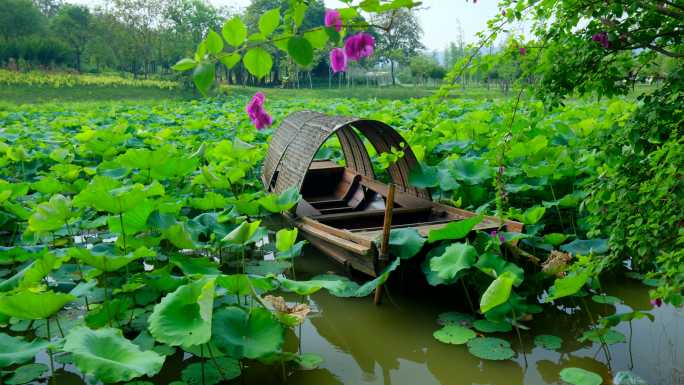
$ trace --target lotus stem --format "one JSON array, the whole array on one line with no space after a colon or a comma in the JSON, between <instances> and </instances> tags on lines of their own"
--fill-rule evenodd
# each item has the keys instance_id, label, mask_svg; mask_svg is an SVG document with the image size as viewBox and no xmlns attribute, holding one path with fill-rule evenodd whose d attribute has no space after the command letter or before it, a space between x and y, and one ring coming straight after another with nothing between
<instances>
[{"instance_id":1,"label":"lotus stem","mask_svg":"<svg viewBox=\"0 0 684 385\"><path fill-rule=\"evenodd\" d=\"M468 303L472 313L475 313L475 311L473 303L468 290L463 279L463 277L460 277L459 280L465 293Z\"/></svg>"},{"instance_id":2,"label":"lotus stem","mask_svg":"<svg viewBox=\"0 0 684 385\"><path fill-rule=\"evenodd\" d=\"M202 385L205 385L205 378L204 357L203 346L205 346L201 344L200 347L200 355L201 375L201 381Z\"/></svg>"},{"instance_id":3,"label":"lotus stem","mask_svg":"<svg viewBox=\"0 0 684 385\"><path fill-rule=\"evenodd\" d=\"M223 370L218 363L215 358L212 351L210 344L210 342L207 342L206 347L207 345L208 352L213 363L220 375L223 381L227 381L227 380L223 371Z\"/></svg>"}]
</instances>

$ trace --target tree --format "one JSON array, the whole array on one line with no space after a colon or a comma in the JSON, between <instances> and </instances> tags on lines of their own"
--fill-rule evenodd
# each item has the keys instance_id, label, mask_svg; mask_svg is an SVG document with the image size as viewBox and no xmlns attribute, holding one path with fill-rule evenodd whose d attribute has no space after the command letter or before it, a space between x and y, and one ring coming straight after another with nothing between
<instances>
[{"instance_id":1,"label":"tree","mask_svg":"<svg viewBox=\"0 0 684 385\"><path fill-rule=\"evenodd\" d=\"M377 53L380 59L390 63L390 71L393 85L396 85L395 68L396 63L407 64L412 56L416 55L419 50L425 48L421 42L423 32L414 11L401 8L389 12L376 15L371 20L378 37L376 47Z\"/></svg>"},{"instance_id":2,"label":"tree","mask_svg":"<svg viewBox=\"0 0 684 385\"><path fill-rule=\"evenodd\" d=\"M76 70L81 71L81 61L82 55L91 36L91 15L89 10L86 6L70 5L64 5L59 10L56 16L52 19L51 26L54 32L67 43L74 52L76 64Z\"/></svg>"},{"instance_id":3,"label":"tree","mask_svg":"<svg viewBox=\"0 0 684 385\"><path fill-rule=\"evenodd\" d=\"M5 42L25 36L37 33L41 31L44 17L30 0L2 0L0 3L0 36Z\"/></svg>"},{"instance_id":4,"label":"tree","mask_svg":"<svg viewBox=\"0 0 684 385\"><path fill-rule=\"evenodd\" d=\"M57 13L59 9L63 4L63 0L33 0L33 2L38 9L39 9L42 14L49 18L54 17Z\"/></svg>"}]
</instances>

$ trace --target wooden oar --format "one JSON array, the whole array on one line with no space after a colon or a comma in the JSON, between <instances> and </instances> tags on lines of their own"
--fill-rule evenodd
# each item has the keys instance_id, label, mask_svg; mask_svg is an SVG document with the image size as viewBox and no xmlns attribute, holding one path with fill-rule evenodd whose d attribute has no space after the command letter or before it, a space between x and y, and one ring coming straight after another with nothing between
<instances>
[{"instance_id":1,"label":"wooden oar","mask_svg":"<svg viewBox=\"0 0 684 385\"><path fill-rule=\"evenodd\" d=\"M389 190L387 195L386 204L384 215L383 231L379 255L378 265L379 271L382 271L385 267L389 258L389 250L388 250L394 202L395 186L392 182L389 186ZM382 296L383 286L381 285L376 288L374 296L374 303L379 306Z\"/></svg>"}]
</instances>

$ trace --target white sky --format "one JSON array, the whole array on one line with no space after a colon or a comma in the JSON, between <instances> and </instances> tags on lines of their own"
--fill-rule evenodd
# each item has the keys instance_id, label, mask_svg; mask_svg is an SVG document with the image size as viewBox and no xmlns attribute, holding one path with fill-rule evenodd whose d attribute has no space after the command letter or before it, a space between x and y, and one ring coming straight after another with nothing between
<instances>
[{"instance_id":1,"label":"white sky","mask_svg":"<svg viewBox=\"0 0 684 385\"><path fill-rule=\"evenodd\" d=\"M463 38L466 43L476 42L476 33L486 29L486 21L499 12L496 4L498 0L481 0L474 4L470 1L462 0L423 0L422 10L418 11L420 21L424 31L423 44L430 50L443 50L449 43L458 41L459 35L459 22L463 32ZM251 0L207 0L217 6L246 7ZM69 2L90 5L101 4L108 0L66 0ZM344 6L338 0L325 0L326 5L331 8Z\"/></svg>"}]
</instances>

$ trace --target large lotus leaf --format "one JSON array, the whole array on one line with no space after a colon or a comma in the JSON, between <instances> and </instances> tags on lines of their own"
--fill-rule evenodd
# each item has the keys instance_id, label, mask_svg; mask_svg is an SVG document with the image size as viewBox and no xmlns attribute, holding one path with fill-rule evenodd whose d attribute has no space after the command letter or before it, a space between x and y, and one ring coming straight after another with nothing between
<instances>
[{"instance_id":1,"label":"large lotus leaf","mask_svg":"<svg viewBox=\"0 0 684 385\"><path fill-rule=\"evenodd\" d=\"M434 166L422 165L423 166L416 167L411 170L409 177L409 183L413 186L419 188L429 188L438 186L439 182L437 172L438 172L438 168Z\"/></svg>"},{"instance_id":2,"label":"large lotus leaf","mask_svg":"<svg viewBox=\"0 0 684 385\"><path fill-rule=\"evenodd\" d=\"M68 333L63 350L72 354L75 364L81 372L92 376L105 383L121 382L145 375L152 376L159 372L166 358L152 351L143 351L135 344L123 337L120 330L112 328L105 328L94 330L84 327L76 327Z\"/></svg>"},{"instance_id":3,"label":"large lotus leaf","mask_svg":"<svg viewBox=\"0 0 684 385\"><path fill-rule=\"evenodd\" d=\"M208 363L204 365L204 375L202 372L202 363L193 363L187 366L182 372L181 377L185 385L214 385L224 380L230 380L240 376L241 370L239 361L233 358L227 357L219 357L212 361L212 365Z\"/></svg>"},{"instance_id":4,"label":"large lotus leaf","mask_svg":"<svg viewBox=\"0 0 684 385\"><path fill-rule=\"evenodd\" d=\"M138 259L155 256L155 252L143 246L125 255L118 255L113 244L99 244L89 249L81 248L73 248L69 249L69 255L88 265L93 267L101 271L112 272L117 270Z\"/></svg>"},{"instance_id":5,"label":"large lotus leaf","mask_svg":"<svg viewBox=\"0 0 684 385\"><path fill-rule=\"evenodd\" d=\"M546 298L545 303L560 298L573 295L580 291L589 278L589 274L585 272L573 272L564 277L556 279L553 286L549 289L549 297Z\"/></svg>"},{"instance_id":6,"label":"large lotus leaf","mask_svg":"<svg viewBox=\"0 0 684 385\"><path fill-rule=\"evenodd\" d=\"M165 296L155 307L148 320L149 324L149 331L156 340L171 346L189 346L207 343L211 337L212 327L212 319L215 285L215 278L205 278L200 280L181 286L173 292Z\"/></svg>"},{"instance_id":7,"label":"large lotus leaf","mask_svg":"<svg viewBox=\"0 0 684 385\"><path fill-rule=\"evenodd\" d=\"M217 263L205 257L192 257L178 254L170 256L170 263L176 266L186 275L200 274L205 275L220 275L221 272Z\"/></svg>"},{"instance_id":8,"label":"large lotus leaf","mask_svg":"<svg viewBox=\"0 0 684 385\"><path fill-rule=\"evenodd\" d=\"M29 259L38 257L48 252L48 249L44 246L20 246L10 247L0 246L0 265L11 265L29 260Z\"/></svg>"},{"instance_id":9,"label":"large lotus leaf","mask_svg":"<svg viewBox=\"0 0 684 385\"><path fill-rule=\"evenodd\" d=\"M442 255L448 246L445 242L435 247L430 249L425 258L421 263L421 270L426 278L428 283L433 286L444 285L448 285L454 283L458 278L447 280L439 278L438 273L431 270L430 265L433 258L437 257Z\"/></svg>"},{"instance_id":10,"label":"large lotus leaf","mask_svg":"<svg viewBox=\"0 0 684 385\"><path fill-rule=\"evenodd\" d=\"M458 240L467 236L473 228L483 220L484 216L482 215L477 215L455 222L451 222L442 228L431 230L428 234L428 240L430 243L442 240Z\"/></svg>"},{"instance_id":11,"label":"large lotus leaf","mask_svg":"<svg viewBox=\"0 0 684 385\"><path fill-rule=\"evenodd\" d=\"M257 240L252 238L257 231L261 222L261 221L250 222L244 221L237 227L228 234L221 240L229 244L233 244L244 245Z\"/></svg>"},{"instance_id":12,"label":"large lotus leaf","mask_svg":"<svg viewBox=\"0 0 684 385\"><path fill-rule=\"evenodd\" d=\"M281 252L292 248L295 243L298 233L297 227L292 229L283 229L279 230L276 234L276 241L275 245L277 250Z\"/></svg>"},{"instance_id":13,"label":"large lotus leaf","mask_svg":"<svg viewBox=\"0 0 684 385\"><path fill-rule=\"evenodd\" d=\"M368 295L373 292L376 288L386 282L389 277L390 273L396 269L399 266L401 259L397 258L388 265L379 276L372 280L365 283L358 288L354 294L355 297L364 297Z\"/></svg>"},{"instance_id":14,"label":"large lotus leaf","mask_svg":"<svg viewBox=\"0 0 684 385\"><path fill-rule=\"evenodd\" d=\"M539 347L550 350L557 350L561 348L562 344L562 338L552 335L537 335L534 339L534 344Z\"/></svg>"},{"instance_id":15,"label":"large lotus leaf","mask_svg":"<svg viewBox=\"0 0 684 385\"><path fill-rule=\"evenodd\" d=\"M606 295L592 295L592 300L597 303L614 305L618 304L622 302L620 298L614 296Z\"/></svg>"},{"instance_id":16,"label":"large lotus leaf","mask_svg":"<svg viewBox=\"0 0 684 385\"><path fill-rule=\"evenodd\" d=\"M599 385L603 383L603 380L601 376L595 373L580 368L572 367L568 367L570 368L565 368L560 371L560 376L561 380L573 385Z\"/></svg>"},{"instance_id":17,"label":"large lotus leaf","mask_svg":"<svg viewBox=\"0 0 684 385\"><path fill-rule=\"evenodd\" d=\"M631 312L615 314L610 316L602 317L600 321L602 325L611 327L617 325L621 322L628 322L637 319L648 318L652 323L655 319L655 316L652 314L639 311L633 311Z\"/></svg>"},{"instance_id":18,"label":"large lotus leaf","mask_svg":"<svg viewBox=\"0 0 684 385\"><path fill-rule=\"evenodd\" d=\"M561 244L567 240L568 236L568 235L560 233L550 233L543 236L543 242L554 246L557 246Z\"/></svg>"},{"instance_id":19,"label":"large lotus leaf","mask_svg":"<svg viewBox=\"0 0 684 385\"><path fill-rule=\"evenodd\" d=\"M498 255L490 252L487 252L479 256L478 260L475 266L484 273L494 278L501 275L506 272L512 273L516 278L514 285L517 286L524 280L524 270L515 264L507 261Z\"/></svg>"},{"instance_id":20,"label":"large lotus leaf","mask_svg":"<svg viewBox=\"0 0 684 385\"><path fill-rule=\"evenodd\" d=\"M252 289L258 293L264 293L275 289L277 286L274 279L267 277L262 277L250 276L243 274L233 274L231 275L221 275L216 278L216 284L225 289L229 294L238 295L248 295L252 293Z\"/></svg>"},{"instance_id":21,"label":"large lotus leaf","mask_svg":"<svg viewBox=\"0 0 684 385\"><path fill-rule=\"evenodd\" d=\"M0 368L12 365L24 363L33 360L36 355L48 347L49 342L45 340L36 340L29 342L24 341L22 338L10 336L0 332Z\"/></svg>"},{"instance_id":22,"label":"large lotus leaf","mask_svg":"<svg viewBox=\"0 0 684 385\"><path fill-rule=\"evenodd\" d=\"M482 319L474 322L473 324L474 328L481 332L485 333L504 332L508 332L512 330L511 324L507 322L496 322L488 320L482 320Z\"/></svg>"},{"instance_id":23,"label":"large lotus leaf","mask_svg":"<svg viewBox=\"0 0 684 385\"><path fill-rule=\"evenodd\" d=\"M462 326L468 328L472 327L473 323L476 319L471 315L454 311L449 312L445 312L438 315L437 323L441 325L450 325L452 324Z\"/></svg>"},{"instance_id":24,"label":"large lotus leaf","mask_svg":"<svg viewBox=\"0 0 684 385\"><path fill-rule=\"evenodd\" d=\"M450 163L450 171L454 178L465 183L473 185L481 184L492 177L493 173L491 168L485 159L477 158L466 158L462 157L455 160Z\"/></svg>"},{"instance_id":25,"label":"large lotus leaf","mask_svg":"<svg viewBox=\"0 0 684 385\"><path fill-rule=\"evenodd\" d=\"M476 337L476 333L470 329L459 325L453 324L449 324L438 330L433 333L433 337L439 341L445 343L458 345L463 344Z\"/></svg>"},{"instance_id":26,"label":"large lotus leaf","mask_svg":"<svg viewBox=\"0 0 684 385\"><path fill-rule=\"evenodd\" d=\"M506 360L512 358L515 354L509 342L498 338L488 337L484 337L482 338L475 338L468 341L467 346L470 353L479 358L489 360Z\"/></svg>"},{"instance_id":27,"label":"large lotus leaf","mask_svg":"<svg viewBox=\"0 0 684 385\"><path fill-rule=\"evenodd\" d=\"M561 250L569 253L575 255L603 254L609 250L609 247L607 239L600 239L584 240L576 239L571 242L560 247Z\"/></svg>"},{"instance_id":28,"label":"large lotus leaf","mask_svg":"<svg viewBox=\"0 0 684 385\"><path fill-rule=\"evenodd\" d=\"M22 271L23 273L19 287L21 289L27 288L35 285L45 278L50 272L60 267L64 262L68 260L68 257L60 257L50 253L47 253L36 259L27 269Z\"/></svg>"},{"instance_id":29,"label":"large lotus leaf","mask_svg":"<svg viewBox=\"0 0 684 385\"><path fill-rule=\"evenodd\" d=\"M164 147L153 151L143 148L137 149L129 149L117 158L118 162L126 167L147 170L163 165L172 156L172 149L168 147Z\"/></svg>"},{"instance_id":30,"label":"large lotus leaf","mask_svg":"<svg viewBox=\"0 0 684 385\"><path fill-rule=\"evenodd\" d=\"M296 243L290 248L286 250L277 252L276 257L277 260L289 260L297 257L301 255L303 248L307 241L303 240Z\"/></svg>"},{"instance_id":31,"label":"large lotus leaf","mask_svg":"<svg viewBox=\"0 0 684 385\"><path fill-rule=\"evenodd\" d=\"M584 332L582 336L578 339L581 343L588 340L595 343L603 343L609 345L626 342L626 336L617 330L611 329L598 328L590 330Z\"/></svg>"},{"instance_id":32,"label":"large lotus leaf","mask_svg":"<svg viewBox=\"0 0 684 385\"><path fill-rule=\"evenodd\" d=\"M245 267L245 272L249 274L265 276L266 275L273 274L277 275L282 273L286 270L292 267L292 265L290 262L283 260L273 260L269 261L265 260L255 260L247 263Z\"/></svg>"},{"instance_id":33,"label":"large lotus leaf","mask_svg":"<svg viewBox=\"0 0 684 385\"><path fill-rule=\"evenodd\" d=\"M92 207L100 211L104 211L115 214L123 213L132 209L143 201L149 195L144 186L140 184L122 187L119 181L107 176L95 176L91 183L78 194L74 199L74 206L79 207Z\"/></svg>"},{"instance_id":34,"label":"large lotus leaf","mask_svg":"<svg viewBox=\"0 0 684 385\"><path fill-rule=\"evenodd\" d=\"M124 233L128 235L131 235L143 230L147 229L147 221L150 215L154 211L155 205L151 200L145 199L140 204L129 210L121 214L121 218L119 215L113 215L108 217L108 225L110 232L117 233ZM123 222L123 228L120 226Z\"/></svg>"},{"instance_id":35,"label":"large lotus leaf","mask_svg":"<svg viewBox=\"0 0 684 385\"><path fill-rule=\"evenodd\" d=\"M526 225L533 225L537 223L543 216L545 212L545 207L541 206L533 206L535 207L528 208L522 215L519 219Z\"/></svg>"},{"instance_id":36,"label":"large lotus leaf","mask_svg":"<svg viewBox=\"0 0 684 385\"><path fill-rule=\"evenodd\" d=\"M66 304L76 299L76 297L68 294L51 292L36 292L25 290L12 294L0 295L0 313L26 320L35 320L48 318L61 309Z\"/></svg>"},{"instance_id":37,"label":"large lotus leaf","mask_svg":"<svg viewBox=\"0 0 684 385\"><path fill-rule=\"evenodd\" d=\"M71 209L72 205L72 201L59 193L51 197L49 201L38 205L31 216L28 221L28 230L35 232L48 232L60 229L68 223L68 220L75 216Z\"/></svg>"},{"instance_id":38,"label":"large lotus leaf","mask_svg":"<svg viewBox=\"0 0 684 385\"><path fill-rule=\"evenodd\" d=\"M195 249L197 246L194 239L192 234L186 222L178 222L174 221L174 223L167 227L162 230L162 236L167 240L173 244L176 248L183 249Z\"/></svg>"},{"instance_id":39,"label":"large lotus leaf","mask_svg":"<svg viewBox=\"0 0 684 385\"><path fill-rule=\"evenodd\" d=\"M293 186L284 191L280 194L269 194L259 199L259 204L270 212L277 213L287 211L294 207L301 198L301 196L297 188Z\"/></svg>"},{"instance_id":40,"label":"large lotus leaf","mask_svg":"<svg viewBox=\"0 0 684 385\"><path fill-rule=\"evenodd\" d=\"M332 275L315 276L313 279L306 281L295 281L282 277L278 277L281 287L287 291L294 292L300 295L310 295L322 289L326 289L333 295L340 297L349 297L356 296L360 286L354 282L346 278Z\"/></svg>"},{"instance_id":41,"label":"large lotus leaf","mask_svg":"<svg viewBox=\"0 0 684 385\"><path fill-rule=\"evenodd\" d=\"M12 375L6 379L5 384L10 385L19 385L28 383L35 380L39 378L49 370L48 366L44 364L40 363L35 363L22 366L13 370Z\"/></svg>"},{"instance_id":42,"label":"large lotus leaf","mask_svg":"<svg viewBox=\"0 0 684 385\"><path fill-rule=\"evenodd\" d=\"M415 256L422 248L426 241L426 239L421 236L415 228L402 228L398 229L390 230L389 243L389 254L402 259L409 259Z\"/></svg>"},{"instance_id":43,"label":"large lotus leaf","mask_svg":"<svg viewBox=\"0 0 684 385\"><path fill-rule=\"evenodd\" d=\"M213 342L231 356L238 359L244 358L254 359L279 351L284 341L284 330L280 324L266 308L254 308L248 311L238 307L228 307L217 311L214 315L213 326Z\"/></svg>"},{"instance_id":44,"label":"large lotus leaf","mask_svg":"<svg viewBox=\"0 0 684 385\"><path fill-rule=\"evenodd\" d=\"M506 302L507 302L511 294L512 286L517 278L511 272L506 272L494 279L482 295L480 301L480 309L482 313L485 313L493 308Z\"/></svg>"},{"instance_id":45,"label":"large lotus leaf","mask_svg":"<svg viewBox=\"0 0 684 385\"><path fill-rule=\"evenodd\" d=\"M454 243L445 249L444 253L441 256L432 258L430 262L430 269L435 272L440 279L449 280L454 278L462 271L469 268L475 264L477 257L477 250L472 246L462 243Z\"/></svg>"}]
</instances>

